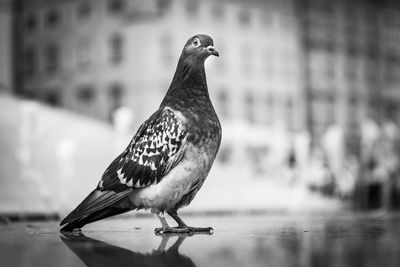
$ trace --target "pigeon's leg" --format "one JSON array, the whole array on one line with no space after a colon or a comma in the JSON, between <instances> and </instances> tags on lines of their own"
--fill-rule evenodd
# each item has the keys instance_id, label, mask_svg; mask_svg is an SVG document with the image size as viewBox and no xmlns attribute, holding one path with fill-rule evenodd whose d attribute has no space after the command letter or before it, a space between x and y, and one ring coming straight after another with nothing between
<instances>
[{"instance_id":1,"label":"pigeon's leg","mask_svg":"<svg viewBox=\"0 0 400 267\"><path fill-rule=\"evenodd\" d=\"M170 251L174 251L178 252L178 250L179 248L186 238L186 236L184 236L180 235L173 245L167 250Z\"/></svg>"},{"instance_id":2,"label":"pigeon's leg","mask_svg":"<svg viewBox=\"0 0 400 267\"><path fill-rule=\"evenodd\" d=\"M158 252L165 252L166 248L168 242L170 237L168 236L162 236L162 239L160 243L158 248L157 249Z\"/></svg>"},{"instance_id":3,"label":"pigeon's leg","mask_svg":"<svg viewBox=\"0 0 400 267\"><path fill-rule=\"evenodd\" d=\"M187 226L183 221L178 215L176 210L166 212L178 223L178 227L173 228L176 229L188 229L190 232L195 233L201 233L212 234L214 230L210 227L195 227Z\"/></svg>"},{"instance_id":4,"label":"pigeon's leg","mask_svg":"<svg viewBox=\"0 0 400 267\"><path fill-rule=\"evenodd\" d=\"M186 239L187 235L179 235L178 233L178 238L171 247L166 250L169 251L175 251L177 252L179 248L184 241ZM160 253L165 253L167 245L168 242L171 236L172 235L163 235L160 243L159 246L156 251Z\"/></svg>"},{"instance_id":5,"label":"pigeon's leg","mask_svg":"<svg viewBox=\"0 0 400 267\"><path fill-rule=\"evenodd\" d=\"M193 232L186 228L173 228L169 226L162 212L155 212L155 214L160 221L162 226L163 227L157 228L155 229L155 233L158 234L181 234L179 233L186 234L190 234Z\"/></svg>"}]
</instances>

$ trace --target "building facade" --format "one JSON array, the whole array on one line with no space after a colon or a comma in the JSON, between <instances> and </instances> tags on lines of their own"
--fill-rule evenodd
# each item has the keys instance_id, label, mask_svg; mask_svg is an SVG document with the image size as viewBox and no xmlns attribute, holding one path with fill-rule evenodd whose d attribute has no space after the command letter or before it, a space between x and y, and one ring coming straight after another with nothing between
<instances>
[{"instance_id":1,"label":"building facade","mask_svg":"<svg viewBox=\"0 0 400 267\"><path fill-rule=\"evenodd\" d=\"M362 123L370 118L379 124L384 119L391 117L398 122L398 107L400 103L398 95L400 84L398 80L398 63L399 53L397 44L400 32L398 7L388 1L331 1L305 0L298 3L298 15L301 25L301 39L304 67L303 73L306 102L306 114L307 127L315 143L319 141L330 125L338 125L345 131L347 151L356 155L360 155L360 143Z\"/></svg>"},{"instance_id":2,"label":"building facade","mask_svg":"<svg viewBox=\"0 0 400 267\"><path fill-rule=\"evenodd\" d=\"M210 95L224 127L224 138L220 155L221 161L232 163L255 163L264 164L265 151L274 151L269 148L279 143L290 144L289 135L282 141L282 132L305 131L305 100L303 94L299 30L293 2L289 0L248 1L224 0L219 1L171 0L95 0L66 0L49 1L45 0L23 1L20 18L21 36L21 58L15 62L23 62L17 67L19 90L23 95L34 97L52 105L58 106L103 120L110 120L114 110L124 105L134 110L134 129L153 112L162 99L171 81L182 48L187 39L197 33L206 33L214 38L215 45L221 56L207 60L206 65ZM248 128L247 132L238 133L238 128ZM268 133L277 129L275 136Z\"/></svg>"},{"instance_id":3,"label":"building facade","mask_svg":"<svg viewBox=\"0 0 400 267\"><path fill-rule=\"evenodd\" d=\"M12 52L13 54L12 45L12 29L13 21L11 0L0 0L0 92L12 92L12 79L13 81L12 72Z\"/></svg>"},{"instance_id":4,"label":"building facade","mask_svg":"<svg viewBox=\"0 0 400 267\"><path fill-rule=\"evenodd\" d=\"M319 147L330 126L336 126L343 130L345 152L359 156L362 122L370 118L379 123L389 117L398 122L400 102L399 89L400 52L398 44L400 39L399 7L389 1L375 1L281 0L221 0L217 1L171 0L18 0L21 5L18 22L20 35L16 63L16 91L23 95L36 98L42 101L103 120L111 120L113 112L122 105L134 110L134 129L155 110L169 86L183 45L189 37L197 33L206 33L212 36L222 57L208 59L206 69L211 98L224 126L224 140L219 159L241 163L245 160L266 165L257 155L278 154L278 149L282 151L281 161L287 158L287 153L301 146L303 157L308 158L305 147ZM296 137L300 132L303 136L299 146ZM254 156L246 157L248 151ZM238 128L249 129L240 132Z\"/></svg>"},{"instance_id":5,"label":"building facade","mask_svg":"<svg viewBox=\"0 0 400 267\"><path fill-rule=\"evenodd\" d=\"M172 77L181 50L188 37L200 32L207 33L214 37L216 46L221 52L221 58L209 60L207 68L210 91L216 107L224 118L264 124L284 123L291 128L300 128L301 124L295 111L299 97L299 49L294 12L291 1L254 1L244 4L239 1L194 1L190 0L164 1L127 1L119 0L81 1L77 0L63 1L24 1L23 15L22 54L24 65L20 70L23 77L21 84L23 92L53 104L104 119L108 118L111 111L119 105L126 105L141 113L149 113L165 93Z\"/></svg>"}]
</instances>

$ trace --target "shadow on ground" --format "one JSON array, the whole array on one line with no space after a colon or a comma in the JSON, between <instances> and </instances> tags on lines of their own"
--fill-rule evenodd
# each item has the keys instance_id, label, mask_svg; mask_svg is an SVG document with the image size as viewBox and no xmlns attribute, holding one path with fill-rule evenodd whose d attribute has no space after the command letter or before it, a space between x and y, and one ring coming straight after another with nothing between
<instances>
[{"instance_id":1,"label":"shadow on ground","mask_svg":"<svg viewBox=\"0 0 400 267\"><path fill-rule=\"evenodd\" d=\"M82 234L77 235L73 234L62 234L61 239L67 247L71 249L88 267L93 266L143 266L166 267L194 267L195 265L190 258L179 253L178 249L187 236L183 235L172 235L163 236L157 249L150 253L139 253L88 237ZM176 236L176 241L167 249L167 243L171 238L175 239Z\"/></svg>"}]
</instances>

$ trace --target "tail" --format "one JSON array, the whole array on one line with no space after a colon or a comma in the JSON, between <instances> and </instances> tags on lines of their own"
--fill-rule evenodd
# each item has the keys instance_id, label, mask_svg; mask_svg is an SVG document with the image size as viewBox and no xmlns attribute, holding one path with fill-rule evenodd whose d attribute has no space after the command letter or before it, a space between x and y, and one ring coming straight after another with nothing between
<instances>
[{"instance_id":1,"label":"tail","mask_svg":"<svg viewBox=\"0 0 400 267\"><path fill-rule=\"evenodd\" d=\"M131 190L127 190L119 193L112 191L104 191L94 190L66 217L61 221L60 226L64 226L61 229L62 232L67 231L71 231L75 229L80 228L89 223L105 218L126 212L132 210L130 203L126 198L131 192Z\"/></svg>"}]
</instances>

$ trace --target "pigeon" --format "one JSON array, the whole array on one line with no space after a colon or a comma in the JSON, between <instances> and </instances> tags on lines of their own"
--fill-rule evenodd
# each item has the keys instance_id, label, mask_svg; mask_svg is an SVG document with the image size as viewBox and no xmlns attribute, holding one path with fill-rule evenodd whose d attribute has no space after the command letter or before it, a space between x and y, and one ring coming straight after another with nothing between
<instances>
[{"instance_id":1,"label":"pigeon","mask_svg":"<svg viewBox=\"0 0 400 267\"><path fill-rule=\"evenodd\" d=\"M108 217L134 210L145 209L156 215L161 223L161 227L155 229L155 234L210 232L214 230L210 227L193 227L186 225L178 215L178 209L189 205L203 184L213 164L220 146L222 133L221 125L209 96L204 65L206 59L211 55L219 57L219 53L214 47L213 39L209 36L204 34L199 34L190 38L186 43L182 51L170 86L158 109L141 125L126 148L118 157L113 160L102 176L96 188L68 215L60 222L61 232L79 230L86 224ZM166 221L165 212L177 222L178 227L170 227Z\"/></svg>"}]
</instances>

